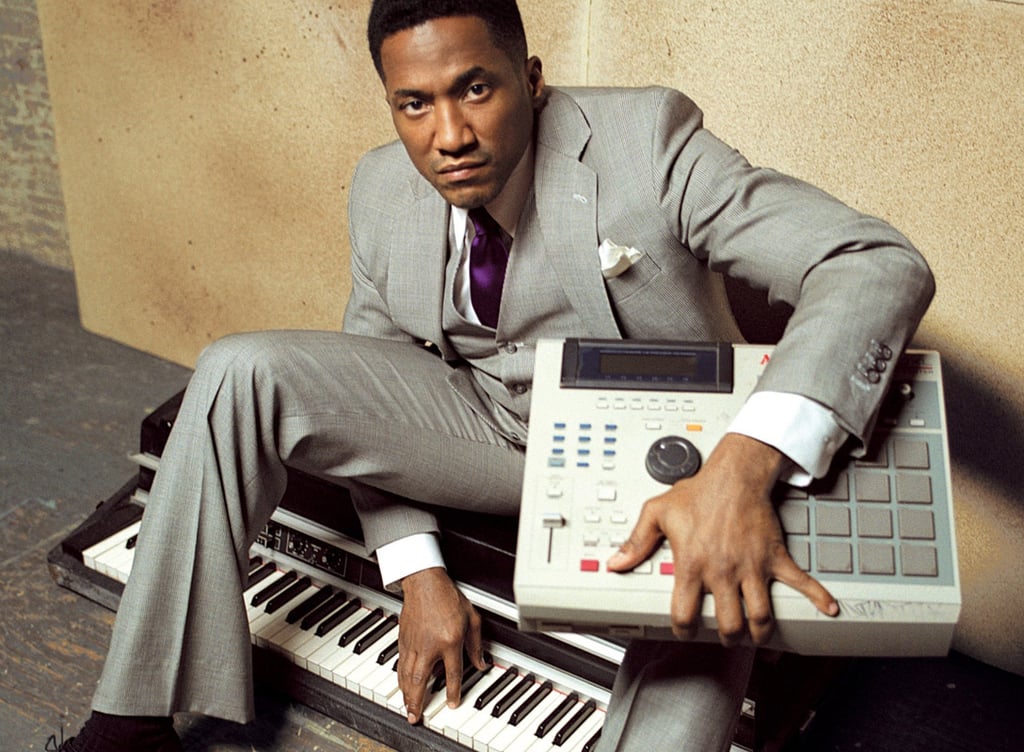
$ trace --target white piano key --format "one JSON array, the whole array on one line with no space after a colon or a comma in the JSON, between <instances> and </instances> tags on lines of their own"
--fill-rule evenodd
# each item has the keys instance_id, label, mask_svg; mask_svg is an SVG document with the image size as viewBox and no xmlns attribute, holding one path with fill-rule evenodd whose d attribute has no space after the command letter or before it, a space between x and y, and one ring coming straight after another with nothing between
<instances>
[{"instance_id":1,"label":"white piano key","mask_svg":"<svg viewBox=\"0 0 1024 752\"><path fill-rule=\"evenodd\" d=\"M458 730L473 713L480 713L485 711L474 709L474 703L486 690L489 685L489 679L497 674L494 667L471 688L462 694L459 705L455 708L446 707L429 720L428 727L440 734L454 740L458 740Z\"/></svg>"},{"instance_id":2,"label":"white piano key","mask_svg":"<svg viewBox=\"0 0 1024 752\"><path fill-rule=\"evenodd\" d=\"M332 652L338 638L343 631L347 620L340 623L323 635L316 635L316 626L310 630L310 638L294 649L292 656L295 663L313 673L319 674L320 665L319 661Z\"/></svg>"},{"instance_id":3,"label":"white piano key","mask_svg":"<svg viewBox=\"0 0 1024 752\"><path fill-rule=\"evenodd\" d=\"M515 680L478 710L474 707L475 713L467 714L466 718L457 726L459 743L472 748L474 738L481 729L493 720L491 712L495 704L521 677L516 674ZM496 664L485 680L488 689L497 682L502 680L509 671L514 670L510 667Z\"/></svg>"},{"instance_id":4,"label":"white piano key","mask_svg":"<svg viewBox=\"0 0 1024 752\"><path fill-rule=\"evenodd\" d=\"M373 687L372 697L374 702L379 705L386 707L390 699L395 693L399 691L397 672L391 668L394 664L394 659L387 661L388 670L387 674Z\"/></svg>"},{"instance_id":5,"label":"white piano key","mask_svg":"<svg viewBox=\"0 0 1024 752\"><path fill-rule=\"evenodd\" d=\"M495 717L491 711L489 720L473 734L473 749L479 752L489 752L491 743L506 727L513 711L540 685L535 679L526 691L507 707L503 709L500 715ZM521 678L514 683L513 687L521 687Z\"/></svg>"},{"instance_id":6,"label":"white piano key","mask_svg":"<svg viewBox=\"0 0 1024 752\"><path fill-rule=\"evenodd\" d=\"M603 725L605 718L605 711L598 711L591 716L560 748L556 747L564 752L581 752L587 742Z\"/></svg>"},{"instance_id":7,"label":"white piano key","mask_svg":"<svg viewBox=\"0 0 1024 752\"><path fill-rule=\"evenodd\" d=\"M561 695L552 691L529 712L519 718L517 725L512 726L510 720L505 729L500 732L488 746L488 752L520 752L536 738L534 733L539 723L565 698Z\"/></svg>"},{"instance_id":8,"label":"white piano key","mask_svg":"<svg viewBox=\"0 0 1024 752\"><path fill-rule=\"evenodd\" d=\"M97 559L98 570L123 584L127 582L135 557L135 547L129 548L125 543L107 552Z\"/></svg>"},{"instance_id":9,"label":"white piano key","mask_svg":"<svg viewBox=\"0 0 1024 752\"><path fill-rule=\"evenodd\" d=\"M365 607L361 607L337 627L324 636L324 644L312 653L307 660L307 665L311 671L315 665L317 674L326 679L333 681L332 671L335 666L347 657L348 651L344 648L339 647L337 643L340 637L345 631L360 621L369 612Z\"/></svg>"},{"instance_id":10,"label":"white piano key","mask_svg":"<svg viewBox=\"0 0 1024 752\"><path fill-rule=\"evenodd\" d=\"M397 634L397 623L393 628L376 643L364 652L370 658L349 675L348 680L351 689L367 699L372 699L372 689L379 681L378 676L383 676L383 672L390 670L390 662L386 661L382 664L378 664L377 659L381 652L394 638Z\"/></svg>"},{"instance_id":11,"label":"white piano key","mask_svg":"<svg viewBox=\"0 0 1024 752\"><path fill-rule=\"evenodd\" d=\"M83 550L82 555L84 564L91 569L97 570L96 558L118 547L126 544L127 540L139 532L141 525L141 519L117 532L105 539Z\"/></svg>"},{"instance_id":12,"label":"white piano key","mask_svg":"<svg viewBox=\"0 0 1024 752\"><path fill-rule=\"evenodd\" d=\"M301 619L289 624L287 620L292 610L318 594L324 584L315 582L311 586L297 596L292 603L285 605L281 609L284 613L284 620L279 629L271 633L263 631L264 642L257 644L280 653L291 659L293 649L310 637L314 630L301 630Z\"/></svg>"}]
</instances>

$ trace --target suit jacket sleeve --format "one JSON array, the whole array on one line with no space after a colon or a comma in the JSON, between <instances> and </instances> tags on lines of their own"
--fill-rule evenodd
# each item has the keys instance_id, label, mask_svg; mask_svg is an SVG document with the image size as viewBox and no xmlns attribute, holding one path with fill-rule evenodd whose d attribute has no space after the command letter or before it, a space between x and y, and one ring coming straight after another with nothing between
<instances>
[{"instance_id":1,"label":"suit jacket sleeve","mask_svg":"<svg viewBox=\"0 0 1024 752\"><path fill-rule=\"evenodd\" d=\"M394 323L378 284L386 280L387 255L385 251L391 224L379 208L391 205L383 194L385 181L373 179L379 172L379 161L386 158L385 150L375 150L361 160L353 178L349 204L352 290L346 309L343 330L350 334L414 343L418 341ZM417 533L436 533L438 529L436 517L421 506L415 506L397 495L363 485L353 485L350 490L363 530L365 545L370 553L386 543Z\"/></svg>"},{"instance_id":2,"label":"suit jacket sleeve","mask_svg":"<svg viewBox=\"0 0 1024 752\"><path fill-rule=\"evenodd\" d=\"M862 214L806 183L753 165L702 127L700 111L682 94L665 90L658 111L651 150L652 176L666 221L689 250L713 269L767 291L771 301L786 301L795 310L757 389L801 394L833 409L843 427L863 443L870 434L882 398L892 377L894 361L910 340L934 293L934 280L925 261L906 238L882 220Z\"/></svg>"}]
</instances>

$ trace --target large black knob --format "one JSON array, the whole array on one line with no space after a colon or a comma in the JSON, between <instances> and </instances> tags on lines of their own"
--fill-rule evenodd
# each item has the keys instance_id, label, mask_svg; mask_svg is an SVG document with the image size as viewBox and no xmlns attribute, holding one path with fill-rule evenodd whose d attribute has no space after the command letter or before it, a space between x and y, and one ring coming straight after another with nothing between
<instances>
[{"instance_id":1,"label":"large black knob","mask_svg":"<svg viewBox=\"0 0 1024 752\"><path fill-rule=\"evenodd\" d=\"M693 443L683 437L675 436L667 436L659 439L650 447L646 457L646 469L655 480L670 485L681 479L691 477L699 470L701 463L701 457L699 451Z\"/></svg>"}]
</instances>

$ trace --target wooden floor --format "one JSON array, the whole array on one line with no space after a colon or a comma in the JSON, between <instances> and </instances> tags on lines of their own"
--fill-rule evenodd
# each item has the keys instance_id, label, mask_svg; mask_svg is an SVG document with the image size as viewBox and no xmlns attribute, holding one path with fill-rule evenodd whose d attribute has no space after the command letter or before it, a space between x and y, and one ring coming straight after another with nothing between
<instances>
[{"instance_id":1,"label":"wooden floor","mask_svg":"<svg viewBox=\"0 0 1024 752\"><path fill-rule=\"evenodd\" d=\"M189 371L85 332L79 326L72 275L0 251L0 555L0 751L46 750L49 737L72 736L89 713L90 701L102 666L113 623L113 613L55 585L47 571L45 555L95 508L133 475L134 467L126 455L137 448L139 425L145 414L185 385ZM259 721L245 726L196 717L179 717L176 722L186 750L209 752L383 752L389 749L307 708L263 692L257 695Z\"/></svg>"},{"instance_id":2,"label":"wooden floor","mask_svg":"<svg viewBox=\"0 0 1024 752\"><path fill-rule=\"evenodd\" d=\"M79 327L72 276L0 250L0 657L0 751L46 750L49 736L72 735L86 715L101 668L114 617L110 612L53 584L46 568L46 553L135 472L126 455L137 447L139 425L144 415L186 384L188 371L87 333ZM853 662L833 685L796 749L818 752L871 752L875 750L946 752L1024 750L1024 715L1018 707L1024 692L1024 680L958 654L945 659L867 660ZM196 717L178 718L185 749L195 752L381 752L388 749L309 709L262 692L257 695L259 721L243 726Z\"/></svg>"}]
</instances>

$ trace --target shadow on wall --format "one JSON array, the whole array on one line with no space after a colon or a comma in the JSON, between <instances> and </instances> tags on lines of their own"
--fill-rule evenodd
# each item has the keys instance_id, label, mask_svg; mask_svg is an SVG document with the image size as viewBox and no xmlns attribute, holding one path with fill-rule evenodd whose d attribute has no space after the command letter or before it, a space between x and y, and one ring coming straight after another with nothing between
<instances>
[{"instance_id":1,"label":"shadow on wall","mask_svg":"<svg viewBox=\"0 0 1024 752\"><path fill-rule=\"evenodd\" d=\"M942 355L944 386L951 458L954 464L969 470L978 477L984 480L1003 497L1014 500L1017 507L1024 511L1024 499L1020 496L1024 485L1024 464L1019 453L1024 443L1024 417L1007 397L996 392L950 350L944 350L939 344L934 346Z\"/></svg>"}]
</instances>

